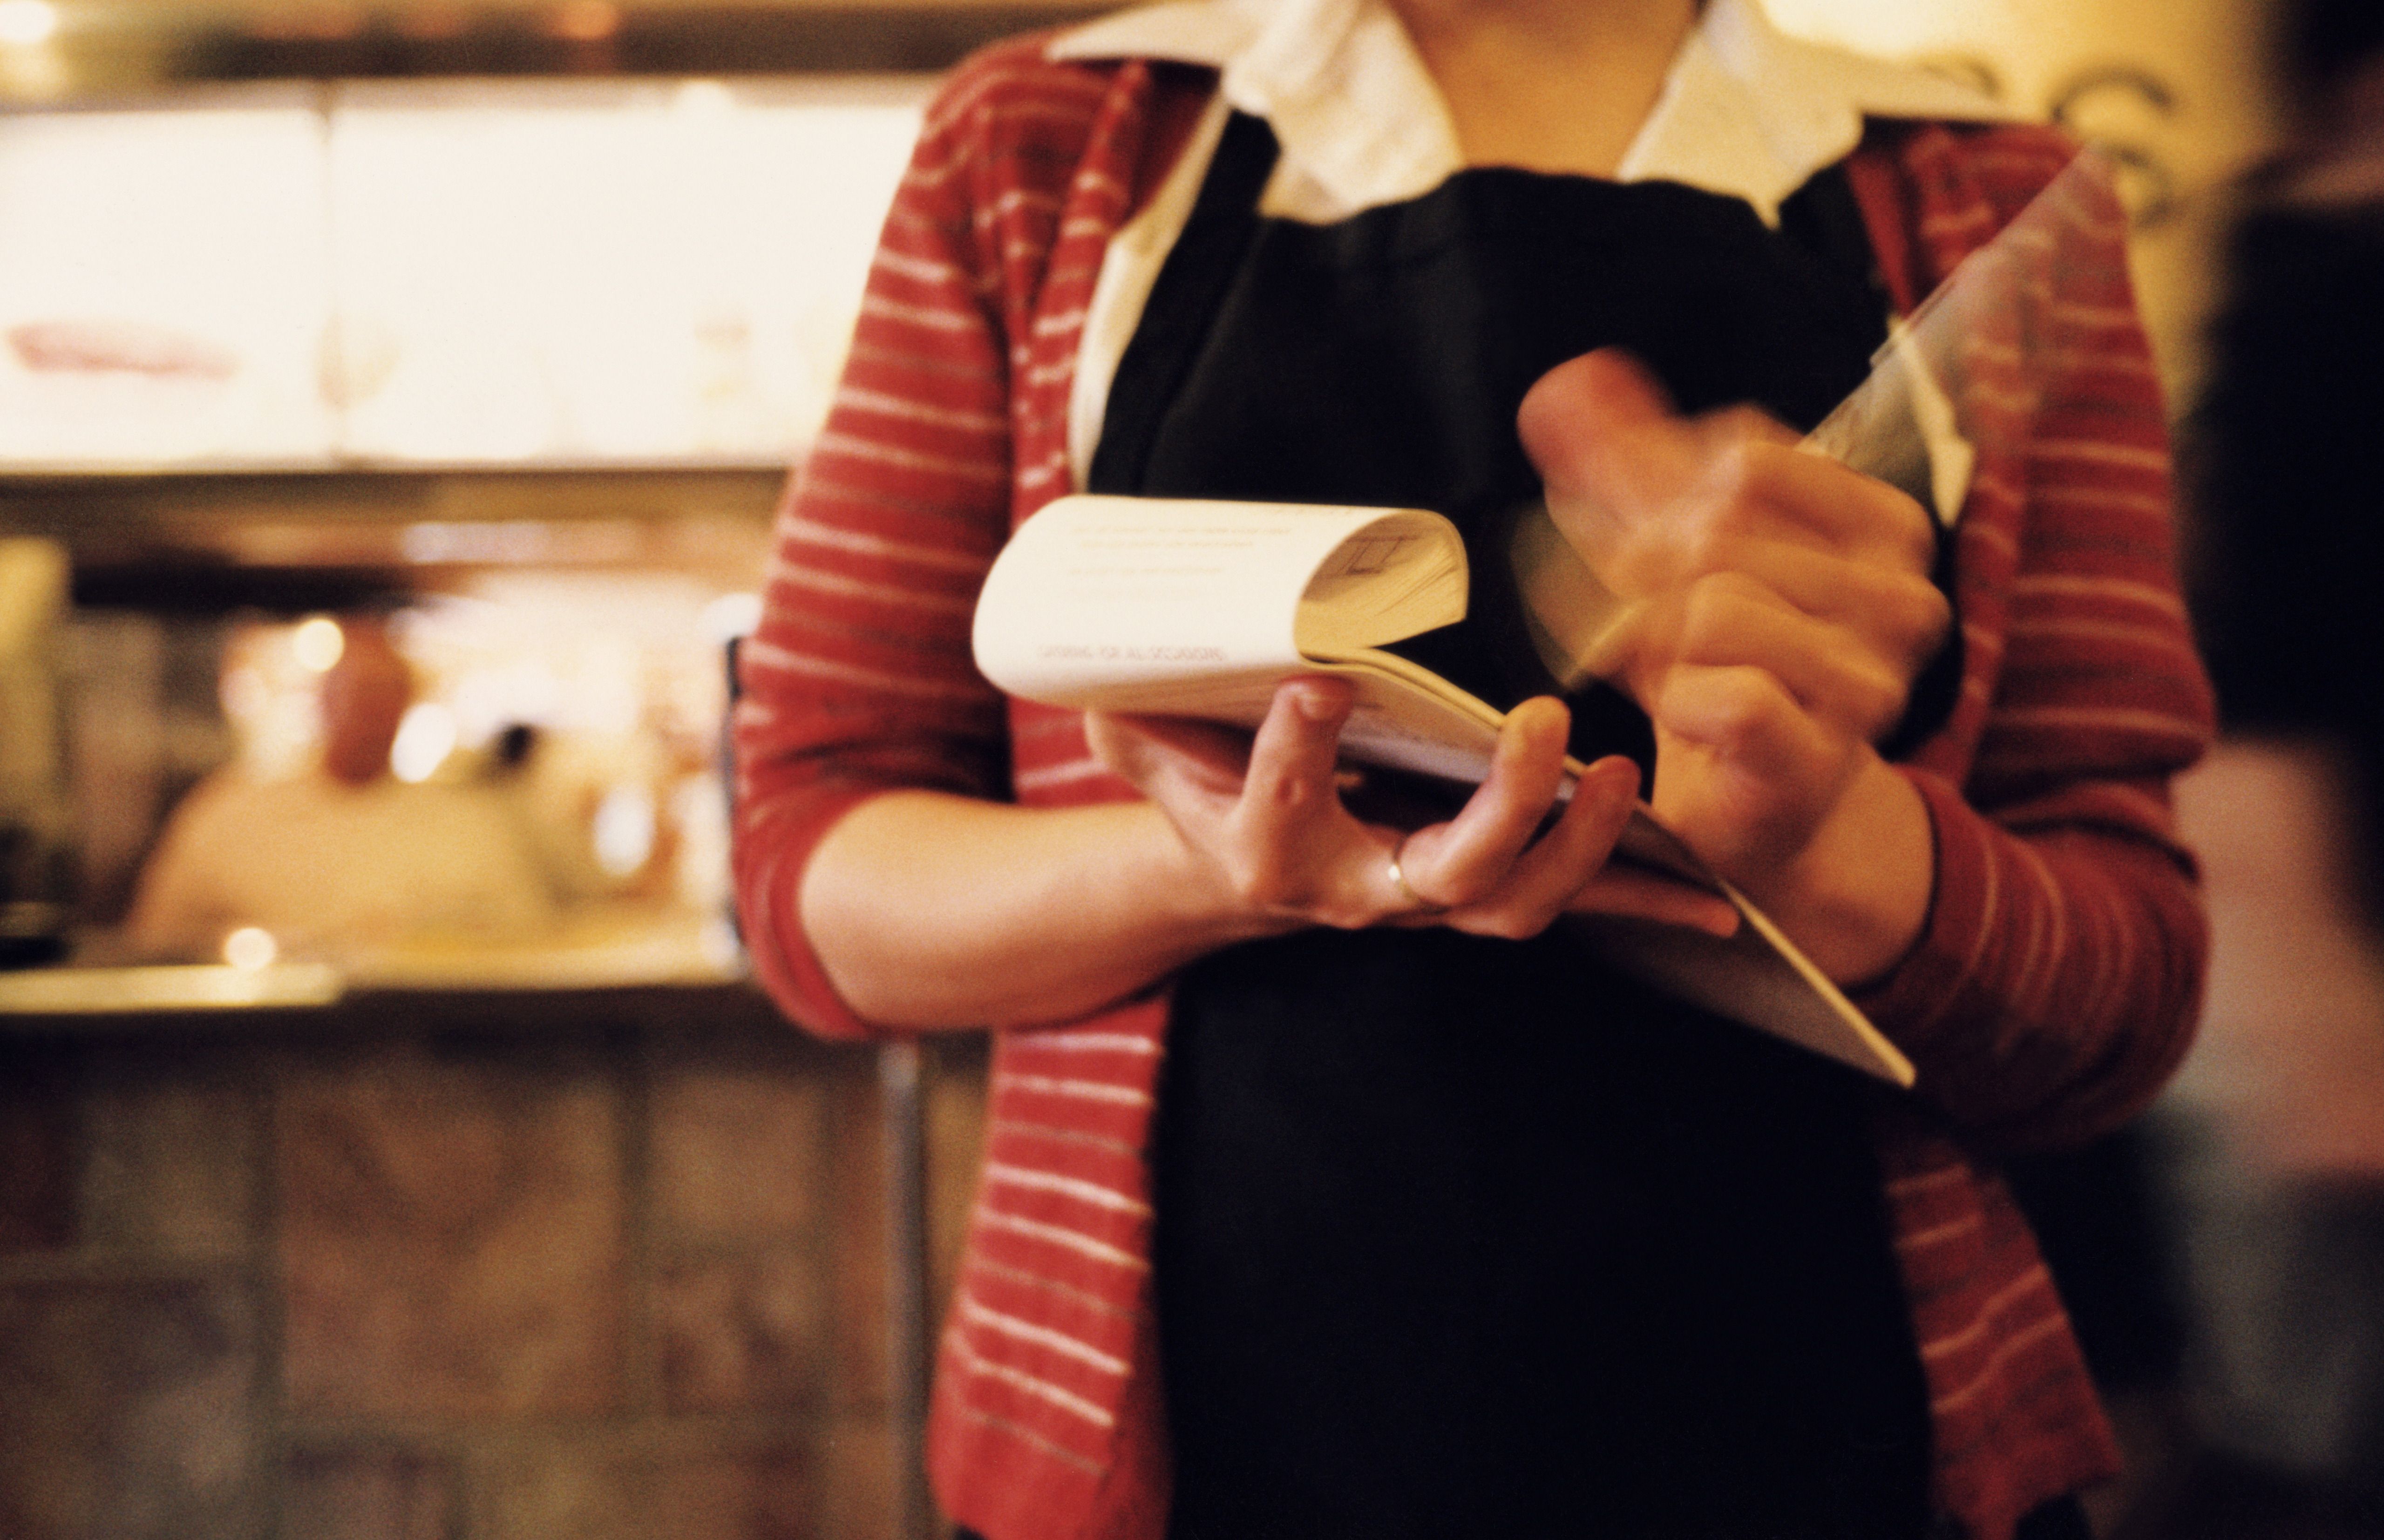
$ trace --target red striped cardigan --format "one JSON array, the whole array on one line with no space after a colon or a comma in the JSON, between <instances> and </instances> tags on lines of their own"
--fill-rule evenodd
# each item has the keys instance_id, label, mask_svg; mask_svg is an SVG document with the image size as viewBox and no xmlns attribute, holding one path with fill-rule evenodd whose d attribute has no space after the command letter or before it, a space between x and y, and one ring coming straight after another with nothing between
<instances>
[{"instance_id":1,"label":"red striped cardigan","mask_svg":"<svg viewBox=\"0 0 2384 1540\"><path fill-rule=\"evenodd\" d=\"M1959 595L1968 673L1953 719L1908 764L1935 822L1938 890L1916 950L1864 1003L1920 1067L1919 1091L1878 1128L1894 1237L1933 1405L1936 1502L1980 1540L2001 1540L2026 1509L2112 1472L2116 1450L2030 1231L1989 1162L1993 1149L2090 1136L2140 1108L2181 1056L2195 1011L2205 938L2189 858L2172 840L2166 777L2201 751L2212 712L2173 579L2166 431L2151 361L2134 316L2115 207L2037 299L2034 379L2007 336L1973 343L1960 398L1981 457L1959 540ZM1155 185L1212 81L1178 66L1052 63L1032 39L995 48L960 69L934 106L885 230L840 394L781 512L763 625L745 651L739 714L738 888L759 976L794 1018L830 1037L873 1033L838 1000L801 932L796 898L808 852L840 814L882 789L926 787L1051 807L1131 795L1089 761L1075 716L1001 698L971 666L968 619L986 565L1016 523L1067 489L1066 407L1083 322L1108 239ZM1148 1135L1167 1009L1161 989L1075 1022L1001 1034L994 1053L987 1157L941 1355L929 1460L948 1510L994 1540L1160 1540L1169 1482L1150 1318ZM2021 207L2069 156L2067 143L2041 129L1875 122L1851 167L1891 290L1907 307Z\"/></svg>"}]
</instances>

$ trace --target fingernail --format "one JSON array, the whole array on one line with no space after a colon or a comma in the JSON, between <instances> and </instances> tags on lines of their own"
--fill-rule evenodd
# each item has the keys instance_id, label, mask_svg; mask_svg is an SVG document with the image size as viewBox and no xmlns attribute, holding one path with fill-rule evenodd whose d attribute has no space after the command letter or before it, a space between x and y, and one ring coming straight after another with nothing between
<instances>
[{"instance_id":1,"label":"fingernail","mask_svg":"<svg viewBox=\"0 0 2384 1540\"><path fill-rule=\"evenodd\" d=\"M1537 714L1547 718L1552 727L1559 730L1569 729L1571 717L1569 709L1562 701L1552 695L1542 695L1532 698L1523 704Z\"/></svg>"},{"instance_id":2,"label":"fingernail","mask_svg":"<svg viewBox=\"0 0 2384 1540\"><path fill-rule=\"evenodd\" d=\"M1600 789L1608 789L1619 798L1635 794L1641 776L1636 763L1626 756L1609 755L1593 764L1588 770L1588 775L1599 777L1603 784Z\"/></svg>"},{"instance_id":3,"label":"fingernail","mask_svg":"<svg viewBox=\"0 0 2384 1540\"><path fill-rule=\"evenodd\" d=\"M1340 703L1328 691L1304 687L1295 689L1294 698L1296 706L1302 717L1312 723L1322 723L1332 720L1340 711Z\"/></svg>"}]
</instances>

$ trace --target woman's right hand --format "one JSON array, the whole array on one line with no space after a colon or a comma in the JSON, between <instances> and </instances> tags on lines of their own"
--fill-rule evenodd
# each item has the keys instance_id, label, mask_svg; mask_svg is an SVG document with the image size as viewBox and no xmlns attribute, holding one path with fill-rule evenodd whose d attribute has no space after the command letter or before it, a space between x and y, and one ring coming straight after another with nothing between
<instances>
[{"instance_id":1,"label":"woman's right hand","mask_svg":"<svg viewBox=\"0 0 2384 1540\"><path fill-rule=\"evenodd\" d=\"M1509 714L1489 776L1453 818L1410 830L1360 820L1341 799L1338 739L1353 704L1350 687L1331 677L1305 677L1283 684L1255 738L1192 719L1087 713L1086 735L1096 757L1161 809L1220 902L1245 913L1261 930L1437 925L1476 935L1518 938L1537 935L1565 912L1622 913L1728 934L1737 920L1727 902L1673 882L1606 863L1636 800L1638 770L1617 755L1591 764L1554 822L1570 715L1558 701L1536 698Z\"/></svg>"}]
</instances>

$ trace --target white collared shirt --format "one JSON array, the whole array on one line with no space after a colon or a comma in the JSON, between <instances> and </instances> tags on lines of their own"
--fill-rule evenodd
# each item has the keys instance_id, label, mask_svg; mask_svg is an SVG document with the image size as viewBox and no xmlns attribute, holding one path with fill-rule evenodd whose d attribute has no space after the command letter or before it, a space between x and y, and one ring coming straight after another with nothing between
<instances>
[{"instance_id":1,"label":"white collared shirt","mask_svg":"<svg viewBox=\"0 0 2384 1540\"><path fill-rule=\"evenodd\" d=\"M1279 160L1258 205L1268 216L1322 225L1427 194L1465 165L1443 96L1385 0L1163 0L1076 27L1053 40L1049 55L1062 59L1155 58L1207 66L1219 70L1220 89L1150 204L1112 238L1086 318L1070 405L1069 456L1080 487L1095 448L1113 377L1160 270L1191 211L1229 112L1238 109L1267 120L1280 145ZM1768 224L1777 224L1781 202L1858 144L1866 117L1997 120L2013 115L1976 90L1914 67L1893 65L1789 37L1773 29L1754 0L1708 0L1615 176L1618 181L1669 180L1745 200Z\"/></svg>"}]
</instances>

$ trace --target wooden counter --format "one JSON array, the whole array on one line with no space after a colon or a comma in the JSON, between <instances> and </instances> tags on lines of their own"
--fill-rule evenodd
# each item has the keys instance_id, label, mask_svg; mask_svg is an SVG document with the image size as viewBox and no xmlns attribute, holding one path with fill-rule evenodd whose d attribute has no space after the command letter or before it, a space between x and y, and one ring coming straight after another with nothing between
<instances>
[{"instance_id":1,"label":"wooden counter","mask_svg":"<svg viewBox=\"0 0 2384 1540\"><path fill-rule=\"evenodd\" d=\"M895 1536L911 1465L889 1384L887 1146L875 1049L818 1042L788 1026L751 984L726 977L577 980L519 956L477 978L364 980L317 968L47 971L0 976L0 1509L12 1535L586 1537ZM922 1082L936 1255L955 1251L979 1139L983 1055L964 1040L927 1054Z\"/></svg>"}]
</instances>

